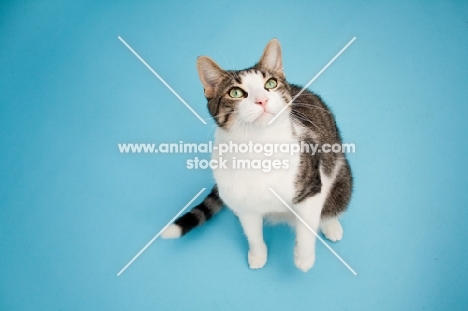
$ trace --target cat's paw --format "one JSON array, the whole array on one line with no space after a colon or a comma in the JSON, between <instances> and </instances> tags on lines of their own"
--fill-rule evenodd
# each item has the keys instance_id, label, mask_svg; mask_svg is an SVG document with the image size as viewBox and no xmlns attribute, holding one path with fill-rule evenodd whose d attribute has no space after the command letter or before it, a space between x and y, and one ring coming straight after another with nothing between
<instances>
[{"instance_id":1,"label":"cat's paw","mask_svg":"<svg viewBox=\"0 0 468 311\"><path fill-rule=\"evenodd\" d=\"M263 251L254 253L250 251L248 253L248 260L250 269L258 269L263 268L266 263L267 259L267 250Z\"/></svg>"},{"instance_id":2,"label":"cat's paw","mask_svg":"<svg viewBox=\"0 0 468 311\"><path fill-rule=\"evenodd\" d=\"M343 229L338 219L334 218L329 220L324 221L321 225L321 230L327 239L333 242L339 241L342 239L343 235Z\"/></svg>"},{"instance_id":3,"label":"cat's paw","mask_svg":"<svg viewBox=\"0 0 468 311\"><path fill-rule=\"evenodd\" d=\"M313 255L303 256L301 256L295 255L294 261L297 268L304 272L306 272L311 268L312 268L315 262L315 254L311 254Z\"/></svg>"},{"instance_id":4,"label":"cat's paw","mask_svg":"<svg viewBox=\"0 0 468 311\"><path fill-rule=\"evenodd\" d=\"M175 239L180 237L182 233L182 232L181 228L177 225L172 224L169 226L162 232L161 237L165 239Z\"/></svg>"}]
</instances>

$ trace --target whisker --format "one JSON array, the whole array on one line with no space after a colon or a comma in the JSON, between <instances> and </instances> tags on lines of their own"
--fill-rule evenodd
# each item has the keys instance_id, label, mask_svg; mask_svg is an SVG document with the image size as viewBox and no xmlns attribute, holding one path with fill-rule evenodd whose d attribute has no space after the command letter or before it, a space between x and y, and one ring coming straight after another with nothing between
<instances>
[{"instance_id":1,"label":"whisker","mask_svg":"<svg viewBox=\"0 0 468 311\"><path fill-rule=\"evenodd\" d=\"M300 112L299 111L291 110L291 114L293 117L297 117L297 118L310 123L315 127L318 129L320 128L312 122L307 116Z\"/></svg>"},{"instance_id":2,"label":"whisker","mask_svg":"<svg viewBox=\"0 0 468 311\"><path fill-rule=\"evenodd\" d=\"M218 118L231 113L233 112L228 112L226 113L218 113L216 116L212 117L205 118L205 120L215 120L213 119Z\"/></svg>"},{"instance_id":3,"label":"whisker","mask_svg":"<svg viewBox=\"0 0 468 311\"><path fill-rule=\"evenodd\" d=\"M237 79L241 80L240 79L236 71L234 70L229 62L225 56L225 55L218 47L218 50L221 54L228 67L229 70L227 71L226 72L232 77L230 78Z\"/></svg>"},{"instance_id":4,"label":"whisker","mask_svg":"<svg viewBox=\"0 0 468 311\"><path fill-rule=\"evenodd\" d=\"M206 140L208 140L209 136L210 136L212 131L213 131L213 129L217 128L217 124L211 126L209 131L206 137Z\"/></svg>"},{"instance_id":5,"label":"whisker","mask_svg":"<svg viewBox=\"0 0 468 311\"><path fill-rule=\"evenodd\" d=\"M347 120L341 117L334 116L334 114L330 111L326 109L315 105L311 105L298 102L294 102L292 105L293 107L295 106L307 108L316 109L321 110L327 113L333 117L334 117L337 119L343 120L347 122Z\"/></svg>"},{"instance_id":6,"label":"whisker","mask_svg":"<svg viewBox=\"0 0 468 311\"><path fill-rule=\"evenodd\" d=\"M292 106L296 106L309 108L318 109L326 112L330 114L332 114L331 112L326 109L325 109L321 107L316 106L316 105L305 104L300 102L293 102Z\"/></svg>"}]
</instances>

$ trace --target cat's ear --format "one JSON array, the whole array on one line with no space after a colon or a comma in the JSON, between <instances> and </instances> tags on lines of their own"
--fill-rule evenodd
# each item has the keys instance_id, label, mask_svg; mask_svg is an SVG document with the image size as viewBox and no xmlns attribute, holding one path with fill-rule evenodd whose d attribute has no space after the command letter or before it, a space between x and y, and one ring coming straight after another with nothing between
<instances>
[{"instance_id":1,"label":"cat's ear","mask_svg":"<svg viewBox=\"0 0 468 311\"><path fill-rule=\"evenodd\" d=\"M204 88L205 96L208 98L213 98L216 92L216 87L222 80L228 74L224 70L217 65L211 58L205 56L201 56L197 58L197 68L199 76Z\"/></svg>"},{"instance_id":2,"label":"cat's ear","mask_svg":"<svg viewBox=\"0 0 468 311\"><path fill-rule=\"evenodd\" d=\"M282 57L281 46L277 39L270 40L265 48L261 58L259 62L260 67L268 69L276 72L282 76L284 76L282 61Z\"/></svg>"}]
</instances>

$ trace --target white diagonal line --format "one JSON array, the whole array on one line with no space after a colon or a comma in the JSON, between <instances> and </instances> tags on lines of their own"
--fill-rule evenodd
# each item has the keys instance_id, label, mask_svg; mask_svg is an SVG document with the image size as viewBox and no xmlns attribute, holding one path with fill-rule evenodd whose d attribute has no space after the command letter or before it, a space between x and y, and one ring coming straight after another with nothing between
<instances>
[{"instance_id":1,"label":"white diagonal line","mask_svg":"<svg viewBox=\"0 0 468 311\"><path fill-rule=\"evenodd\" d=\"M127 263L123 269L116 275L119 276L138 258L154 241L155 241L167 227L181 215L190 205L202 192L206 190L206 188L203 188L192 199L185 205L183 209L172 218L169 223L166 224L143 248L131 259L129 263Z\"/></svg>"},{"instance_id":2,"label":"white diagonal line","mask_svg":"<svg viewBox=\"0 0 468 311\"><path fill-rule=\"evenodd\" d=\"M305 226L326 246L332 253L336 257L355 275L357 275L357 274L354 269L351 268L342 258L342 257L337 254L312 228L308 225L306 221L301 218L281 197L271 188L268 189L288 208Z\"/></svg>"},{"instance_id":3,"label":"white diagonal line","mask_svg":"<svg viewBox=\"0 0 468 311\"><path fill-rule=\"evenodd\" d=\"M291 101L277 113L273 119L268 122L268 124L272 124L289 106L293 103L295 99L301 95L303 91L309 87L329 66L350 46L354 41L357 37L354 37L339 51L325 66L307 83L297 95L293 97Z\"/></svg>"},{"instance_id":4,"label":"white diagonal line","mask_svg":"<svg viewBox=\"0 0 468 311\"><path fill-rule=\"evenodd\" d=\"M185 100L168 84L167 84L165 80L148 65L139 55L139 54L134 51L125 41L125 40L118 36L118 38L135 56L153 73L170 91L188 108L200 121L206 125L207 124L205 120L204 120L193 110L191 106L187 104Z\"/></svg>"}]
</instances>

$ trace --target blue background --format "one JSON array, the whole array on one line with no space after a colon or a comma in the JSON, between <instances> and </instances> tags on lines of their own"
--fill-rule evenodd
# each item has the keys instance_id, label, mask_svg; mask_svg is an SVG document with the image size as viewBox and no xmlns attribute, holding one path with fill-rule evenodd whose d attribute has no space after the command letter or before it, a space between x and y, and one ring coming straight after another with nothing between
<instances>
[{"instance_id":1,"label":"blue background","mask_svg":"<svg viewBox=\"0 0 468 311\"><path fill-rule=\"evenodd\" d=\"M27 2L3 1L0 10L0 145L0 310L275 310L464 310L468 301L467 228L467 149L466 142L468 55L468 6L466 1L332 1L192 2L179 0L165 3L151 1ZM282 42L285 71L290 82L304 85L355 35L357 39L311 86L332 107L345 140L357 145L357 152L349 156L355 177L355 191L348 213L343 217L344 239L331 245L359 274L355 277L320 243L314 268L305 275L293 265L293 231L286 227L266 227L264 236L269 247L269 261L262 271L249 271L246 260L247 245L237 219L227 210L182 239L174 241L157 240L118 278L116 274L202 187L210 188L214 183L210 170L186 170L184 161L196 155L119 154L117 143L204 142L212 138L214 130L195 68L195 57L208 54L226 68L244 69L257 61L267 41L275 36ZM204 126L116 37L121 36L208 122Z\"/></svg>"}]
</instances>

